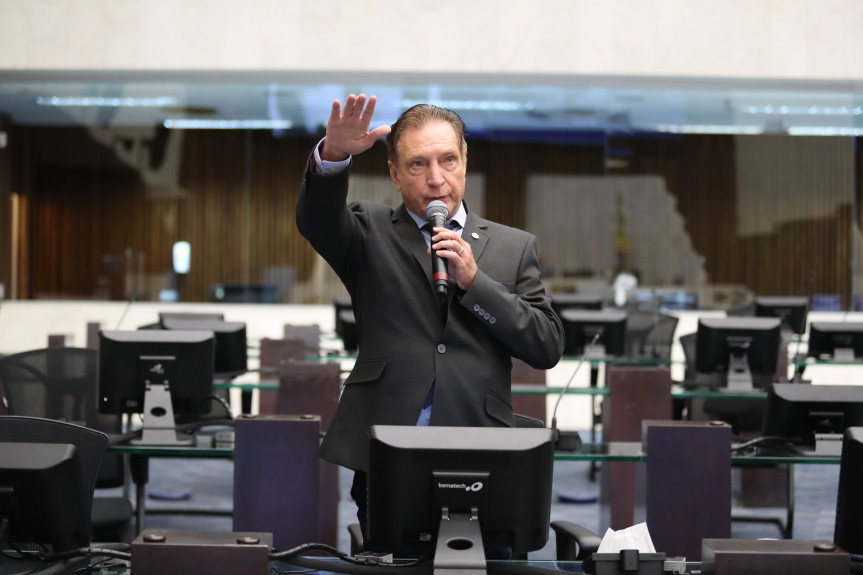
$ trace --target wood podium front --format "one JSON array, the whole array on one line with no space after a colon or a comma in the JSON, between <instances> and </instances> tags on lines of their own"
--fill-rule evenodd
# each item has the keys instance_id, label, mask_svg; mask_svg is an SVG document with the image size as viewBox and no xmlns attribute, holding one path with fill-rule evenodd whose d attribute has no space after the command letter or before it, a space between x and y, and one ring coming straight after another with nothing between
<instances>
[{"instance_id":1,"label":"wood podium front","mask_svg":"<svg viewBox=\"0 0 863 575\"><path fill-rule=\"evenodd\" d=\"M642 438L642 422L646 420L670 420L672 415L671 379L668 367L624 367L609 365L607 369L606 382L610 392L603 400L602 408L603 442L640 442ZM637 468L642 463L622 462L604 462L600 476L600 525L603 531L606 526L616 530L628 527L636 523L635 510L639 500L643 501L643 487L636 484Z\"/></svg>"}]
</instances>

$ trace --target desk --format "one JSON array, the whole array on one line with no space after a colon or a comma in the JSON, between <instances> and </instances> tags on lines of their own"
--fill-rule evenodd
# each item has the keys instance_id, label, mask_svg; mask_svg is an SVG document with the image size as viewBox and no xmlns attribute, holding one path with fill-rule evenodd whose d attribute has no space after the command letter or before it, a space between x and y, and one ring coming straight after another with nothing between
<instances>
[{"instance_id":1,"label":"desk","mask_svg":"<svg viewBox=\"0 0 863 575\"><path fill-rule=\"evenodd\" d=\"M752 400L766 400L767 392L763 390L743 391L732 391L720 389L696 388L686 387L673 383L670 386L671 397L676 399L711 398L741 399ZM572 387L567 389L557 386L542 386L531 384L514 383L511 388L513 396L538 396L557 395L563 393L567 395L594 396L604 397L612 395L609 387ZM260 389L275 389L278 387L261 386Z\"/></svg>"},{"instance_id":2,"label":"desk","mask_svg":"<svg viewBox=\"0 0 863 575\"><path fill-rule=\"evenodd\" d=\"M251 573L246 575L268 575L272 573L292 573L315 572L321 575L334 575L338 573L350 573L350 565L335 558L323 557L307 557L290 563L278 561L270 561L268 573ZM508 561L487 561L487 571L490 575L499 573L514 574L522 572L526 569L538 569L547 570L550 575L561 573L584 574L582 563L578 561L531 561L512 560ZM72 573L74 569L79 569L91 564L95 567L85 572L95 575L115 575L130 572L131 565L129 561L112 560L109 567L99 568L95 565L104 558L96 557L87 560L83 559L71 560L64 563L69 569L62 573ZM14 562L0 562L0 575L25 572L31 569L35 572L46 569L46 564L38 561L16 561ZM686 573L698 572L701 568L701 562L686 562ZM408 571L415 575L419 573L432 575L432 569L430 565L423 569ZM367 572L357 568L355 573ZM328 564L333 565L331 570L326 569ZM118 565L125 564L125 569ZM399 572L397 567L393 573ZM195 572L188 575L197 575Z\"/></svg>"},{"instance_id":3,"label":"desk","mask_svg":"<svg viewBox=\"0 0 863 575\"><path fill-rule=\"evenodd\" d=\"M203 457L232 459L234 455L233 448L191 447L169 447L126 445L110 445L106 451L129 455L132 477L135 487L136 518L139 532L146 526L146 485L149 479L149 457L180 457L184 458ZM576 452L556 452L555 461L622 462L646 462L646 455L641 442L611 442L607 443L583 443ZM840 464L840 456L811 456L758 452L760 453L734 454L730 458L733 466L757 466L787 464Z\"/></svg>"},{"instance_id":4,"label":"desk","mask_svg":"<svg viewBox=\"0 0 863 575\"><path fill-rule=\"evenodd\" d=\"M136 528L138 533L146 527L146 485L149 480L149 457L173 457L192 458L196 457L213 458L233 458L234 452L232 448L193 447L170 447L127 445L110 445L106 450L110 452L125 454L129 455L129 463L132 480L135 486L135 498ZM209 510L197 510L193 513L202 514L221 514L225 512Z\"/></svg>"}]
</instances>

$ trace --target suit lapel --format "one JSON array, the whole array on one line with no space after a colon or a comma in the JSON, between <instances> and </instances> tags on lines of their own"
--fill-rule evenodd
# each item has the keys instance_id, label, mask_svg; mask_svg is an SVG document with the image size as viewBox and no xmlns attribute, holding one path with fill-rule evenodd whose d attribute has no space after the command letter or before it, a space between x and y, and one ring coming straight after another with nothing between
<instances>
[{"instance_id":1,"label":"suit lapel","mask_svg":"<svg viewBox=\"0 0 863 575\"><path fill-rule=\"evenodd\" d=\"M393 213L392 219L395 232L399 239L412 255L423 271L428 283L429 290L433 292L433 284L431 278L431 259L427 251L428 247L421 233L404 205L403 203ZM489 240L488 231L488 222L468 211L468 216L461 236L471 247L474 257L479 267L482 254ZM458 290L449 289L449 299Z\"/></svg>"},{"instance_id":2,"label":"suit lapel","mask_svg":"<svg viewBox=\"0 0 863 575\"><path fill-rule=\"evenodd\" d=\"M423 236L413 219L407 211L406 207L403 204L393 212L393 222L395 232L401 242L413 256L423 271L426 278L428 278L428 283L430 290L433 288L431 277L431 260L427 251L428 247L425 242Z\"/></svg>"},{"instance_id":3,"label":"suit lapel","mask_svg":"<svg viewBox=\"0 0 863 575\"><path fill-rule=\"evenodd\" d=\"M481 256L489 240L488 231L488 222L470 212L469 211L467 220L462 235L462 239L466 241L471 247L475 261L479 264Z\"/></svg>"}]
</instances>

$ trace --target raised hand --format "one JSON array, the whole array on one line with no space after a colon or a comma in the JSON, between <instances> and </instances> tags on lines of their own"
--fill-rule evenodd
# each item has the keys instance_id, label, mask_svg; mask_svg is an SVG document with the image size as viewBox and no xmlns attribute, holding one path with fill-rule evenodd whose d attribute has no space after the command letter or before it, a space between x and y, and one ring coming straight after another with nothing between
<instances>
[{"instance_id":1,"label":"raised hand","mask_svg":"<svg viewBox=\"0 0 863 575\"><path fill-rule=\"evenodd\" d=\"M331 113L327 126L326 136L321 153L321 159L329 161L341 161L352 155L356 155L369 149L378 139L387 135L390 131L390 126L383 125L369 131L369 127L373 116L376 104L376 96L371 96L367 98L365 94L356 95L352 94L347 97L343 109L338 99L333 102Z\"/></svg>"}]
</instances>

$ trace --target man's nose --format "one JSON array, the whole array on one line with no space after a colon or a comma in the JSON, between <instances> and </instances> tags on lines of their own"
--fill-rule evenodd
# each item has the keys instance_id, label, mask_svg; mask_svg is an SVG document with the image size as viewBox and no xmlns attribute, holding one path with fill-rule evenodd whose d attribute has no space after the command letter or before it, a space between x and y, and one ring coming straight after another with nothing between
<instances>
[{"instance_id":1,"label":"man's nose","mask_svg":"<svg viewBox=\"0 0 863 575\"><path fill-rule=\"evenodd\" d=\"M444 180L443 179L441 169L437 163L431 163L429 167L428 178L428 184L434 186L441 186Z\"/></svg>"}]
</instances>

